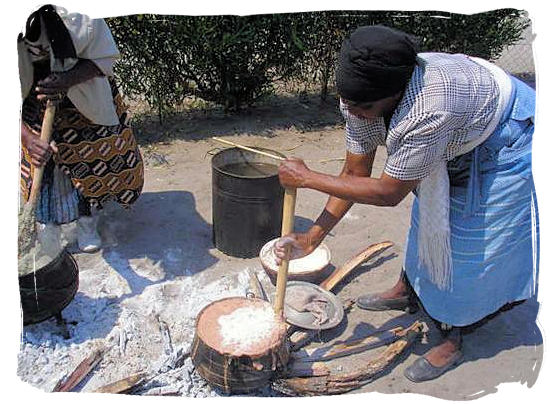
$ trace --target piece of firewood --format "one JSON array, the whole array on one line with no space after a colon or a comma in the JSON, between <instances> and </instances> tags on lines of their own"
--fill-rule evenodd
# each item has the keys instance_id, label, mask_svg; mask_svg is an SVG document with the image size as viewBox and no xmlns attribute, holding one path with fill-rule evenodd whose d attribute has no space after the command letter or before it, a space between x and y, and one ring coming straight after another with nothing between
<instances>
[{"instance_id":1,"label":"piece of firewood","mask_svg":"<svg viewBox=\"0 0 550 404\"><path fill-rule=\"evenodd\" d=\"M182 366L186 358L190 355L191 349L191 343L186 343L188 344L183 344L173 350L171 354L165 357L164 361L162 363L159 367L159 371L164 372L170 369L174 369Z\"/></svg>"},{"instance_id":2,"label":"piece of firewood","mask_svg":"<svg viewBox=\"0 0 550 404\"><path fill-rule=\"evenodd\" d=\"M146 391L142 393L142 395L147 396L179 396L183 395L180 392L178 387L170 386L161 386L159 387L155 387Z\"/></svg>"},{"instance_id":3,"label":"piece of firewood","mask_svg":"<svg viewBox=\"0 0 550 404\"><path fill-rule=\"evenodd\" d=\"M391 241L383 242L371 245L362 251L336 270L319 285L326 290L330 291L358 266L364 262L370 260L394 245Z\"/></svg>"},{"instance_id":4,"label":"piece of firewood","mask_svg":"<svg viewBox=\"0 0 550 404\"><path fill-rule=\"evenodd\" d=\"M157 313L156 318L159 328L159 332L160 332L163 344L164 352L167 356L171 355L173 351L173 347L170 333L169 328L167 323L161 319L159 315Z\"/></svg>"},{"instance_id":5,"label":"piece of firewood","mask_svg":"<svg viewBox=\"0 0 550 404\"><path fill-rule=\"evenodd\" d=\"M119 394L126 393L130 391L141 384L146 380L146 373L142 372L143 373L138 373L100 387L93 391L96 393L104 393Z\"/></svg>"},{"instance_id":6,"label":"piece of firewood","mask_svg":"<svg viewBox=\"0 0 550 404\"><path fill-rule=\"evenodd\" d=\"M393 329L377 332L361 338L355 338L330 346L326 346L301 350L297 352L293 352L291 356L296 361L307 362L325 361L361 352L388 344L393 342L399 338L398 331L402 331L403 327L397 327Z\"/></svg>"},{"instance_id":7,"label":"piece of firewood","mask_svg":"<svg viewBox=\"0 0 550 404\"><path fill-rule=\"evenodd\" d=\"M258 298L266 301L270 301L255 271L253 270L249 270L249 283L247 292L246 296L250 298Z\"/></svg>"},{"instance_id":8,"label":"piece of firewood","mask_svg":"<svg viewBox=\"0 0 550 404\"><path fill-rule=\"evenodd\" d=\"M330 372L328 368L325 364L320 362L314 363L310 363L294 361L290 365L286 371L284 377L288 378L299 377L327 376Z\"/></svg>"},{"instance_id":9,"label":"piece of firewood","mask_svg":"<svg viewBox=\"0 0 550 404\"><path fill-rule=\"evenodd\" d=\"M66 378L62 378L56 385L52 391L55 392L65 392L73 390L97 365L103 358L104 350L103 348L98 348L88 357L81 362L70 375Z\"/></svg>"},{"instance_id":10,"label":"piece of firewood","mask_svg":"<svg viewBox=\"0 0 550 404\"><path fill-rule=\"evenodd\" d=\"M285 394L293 396L309 396L339 394L347 392L361 387L383 373L420 335L425 324L416 321L412 326L404 330L402 337L388 346L382 353L362 367L349 373L339 374L330 374L326 376L316 377L308 377L280 378L274 382L273 387L277 390Z\"/></svg>"}]
</instances>

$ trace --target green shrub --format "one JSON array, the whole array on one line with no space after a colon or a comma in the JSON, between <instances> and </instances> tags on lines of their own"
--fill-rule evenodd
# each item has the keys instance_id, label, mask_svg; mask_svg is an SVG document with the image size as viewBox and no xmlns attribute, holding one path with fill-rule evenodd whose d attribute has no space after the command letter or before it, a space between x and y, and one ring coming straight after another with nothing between
<instances>
[{"instance_id":1,"label":"green shrub","mask_svg":"<svg viewBox=\"0 0 550 404\"><path fill-rule=\"evenodd\" d=\"M329 85L333 77L334 65L342 40L360 25L383 24L400 29L419 37L422 51L437 51L466 54L491 59L498 57L505 47L518 41L529 22L524 12L512 9L502 9L479 14L467 15L441 12L351 11L332 11L244 16L182 16L136 15L107 19L122 55L114 70L121 87L130 96L142 96L157 111L161 121L165 111L191 95L223 105L226 111L238 110L244 105L251 105L259 98L270 92L275 82L293 79L308 84L320 85L322 97L326 97Z\"/></svg>"},{"instance_id":2,"label":"green shrub","mask_svg":"<svg viewBox=\"0 0 550 404\"><path fill-rule=\"evenodd\" d=\"M302 42L305 44L305 54L301 64L301 80L305 82L314 80L320 85L323 98L326 96L328 83L333 78L334 66L343 38L348 37L358 26L381 24L399 29L416 36L420 41L421 51L462 53L491 60L498 58L506 47L518 41L529 23L524 11L509 9L502 9L483 13L469 15L430 11L421 12L371 11L327 11L298 14L296 18L303 22L300 28Z\"/></svg>"},{"instance_id":3,"label":"green shrub","mask_svg":"<svg viewBox=\"0 0 550 404\"><path fill-rule=\"evenodd\" d=\"M286 14L265 15L241 17L235 16L167 16L143 15L115 18L107 20L123 56L115 69L124 90L130 95L143 94L149 103L160 111L187 95L194 95L222 105L228 110L238 110L243 105L249 105L268 92L273 82L290 76L295 68L295 61L303 53L293 34L293 20Z\"/></svg>"},{"instance_id":4,"label":"green shrub","mask_svg":"<svg viewBox=\"0 0 550 404\"><path fill-rule=\"evenodd\" d=\"M148 104L156 109L161 123L165 110L181 101L190 90L188 81L183 73L180 60L183 56L181 48L181 39L172 34L178 20L171 16L139 15L134 15L125 17L113 18L107 20L121 54L121 59L115 66L115 73L118 82L124 93L130 96L142 96Z\"/></svg>"}]
</instances>

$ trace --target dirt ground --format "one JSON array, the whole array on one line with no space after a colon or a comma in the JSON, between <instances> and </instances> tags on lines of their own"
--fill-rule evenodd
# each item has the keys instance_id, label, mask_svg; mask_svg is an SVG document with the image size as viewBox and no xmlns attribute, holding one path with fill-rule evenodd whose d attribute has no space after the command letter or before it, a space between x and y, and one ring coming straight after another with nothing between
<instances>
[{"instance_id":1,"label":"dirt ground","mask_svg":"<svg viewBox=\"0 0 550 404\"><path fill-rule=\"evenodd\" d=\"M335 102L323 104L315 97L272 99L238 116L225 116L219 111L207 111L188 116L170 117L164 125L142 123L137 130L146 164L144 192L130 211L110 206L101 213L100 230L104 243L103 250L93 254L75 254L80 270L80 287L75 299L63 312L72 337L66 341L60 336L53 320L24 328L18 373L22 379L47 391L95 347L104 344L111 348L108 355L79 389L86 392L133 373L161 367L163 360L178 347L184 349L192 340L194 323L198 311L211 301L234 294L243 294L247 271L256 271L263 281L267 280L258 260L229 257L214 248L212 242L211 155L221 148L211 137L220 136L246 145L263 147L301 158L314 170L335 174L340 170L345 150L342 120ZM410 316L399 311L373 313L354 308L341 325L319 337L325 342L340 340L397 324L408 325L418 318L427 322L430 329L425 339L418 342L389 372L355 392L416 393L452 400L476 398L496 392L499 384L512 382L531 387L537 380L543 357L542 336L535 322L539 306L534 299L497 317L464 338L464 364L435 380L417 385L403 377L403 370L438 341L438 333L422 311ZM396 281L401 267L412 198L408 198L395 208L356 205L325 240L332 253L332 264L337 268L369 244L389 240L396 244L378 261L361 266L335 291L342 300L385 289ZM296 230L307 230L323 208L327 196L311 190L298 190L296 210ZM332 366L345 368L367 360L380 351L374 350L333 361ZM385 151L380 148L375 163L375 176L382 171ZM159 329L161 322L168 325L171 338L168 342ZM69 246L71 242L71 229L67 229ZM194 395L191 391L180 391L182 395Z\"/></svg>"}]
</instances>

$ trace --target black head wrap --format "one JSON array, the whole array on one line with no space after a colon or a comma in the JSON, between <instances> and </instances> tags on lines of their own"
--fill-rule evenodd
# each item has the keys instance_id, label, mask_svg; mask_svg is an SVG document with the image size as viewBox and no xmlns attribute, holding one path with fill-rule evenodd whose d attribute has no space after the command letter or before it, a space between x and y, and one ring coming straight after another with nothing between
<instances>
[{"instance_id":1,"label":"black head wrap","mask_svg":"<svg viewBox=\"0 0 550 404\"><path fill-rule=\"evenodd\" d=\"M395 94L404 89L413 72L416 61L417 47L415 38L403 32L384 26L379 25L375 26L362 26L352 33L351 37L343 42L336 71L336 83L338 92L343 99L355 102L369 102L379 100Z\"/></svg>"},{"instance_id":2,"label":"black head wrap","mask_svg":"<svg viewBox=\"0 0 550 404\"><path fill-rule=\"evenodd\" d=\"M31 42L36 42L40 37L42 29L44 29L50 43L54 57L61 60L68 58L76 58L76 51L69 33L61 18L57 13L53 5L46 5L31 14L27 20L26 25L24 38Z\"/></svg>"}]
</instances>

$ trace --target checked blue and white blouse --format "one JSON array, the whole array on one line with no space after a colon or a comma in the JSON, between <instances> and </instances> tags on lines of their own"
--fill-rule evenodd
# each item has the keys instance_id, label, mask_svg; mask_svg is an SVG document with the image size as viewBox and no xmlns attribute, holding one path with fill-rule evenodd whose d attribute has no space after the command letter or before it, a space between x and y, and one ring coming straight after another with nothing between
<instances>
[{"instance_id":1,"label":"checked blue and white blouse","mask_svg":"<svg viewBox=\"0 0 550 404\"><path fill-rule=\"evenodd\" d=\"M349 152L356 154L366 154L372 152L379 146L386 146L388 155L384 170L389 176L403 180L425 179L439 162L451 160L458 155L462 146L480 136L491 121L497 109L499 101L499 87L490 70L463 54L421 53L417 55L417 64L403 96L394 113L386 130L383 118L371 119L362 119L351 114L344 103L340 102L340 108L346 122L346 147Z\"/></svg>"}]
</instances>

